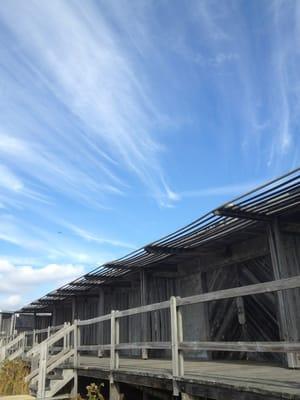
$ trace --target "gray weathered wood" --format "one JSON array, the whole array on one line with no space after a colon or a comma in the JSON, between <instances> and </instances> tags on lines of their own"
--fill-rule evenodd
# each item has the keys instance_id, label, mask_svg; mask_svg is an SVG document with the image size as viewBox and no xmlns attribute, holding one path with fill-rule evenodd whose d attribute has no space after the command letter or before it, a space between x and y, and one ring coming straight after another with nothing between
<instances>
[{"instance_id":1,"label":"gray weathered wood","mask_svg":"<svg viewBox=\"0 0 300 400\"><path fill-rule=\"evenodd\" d=\"M113 309L111 312L111 336L110 359L110 369L113 370L115 369L116 365L116 353L115 349L116 339L116 332L115 327L116 329L115 320L115 312Z\"/></svg>"},{"instance_id":2,"label":"gray weathered wood","mask_svg":"<svg viewBox=\"0 0 300 400\"><path fill-rule=\"evenodd\" d=\"M178 307L177 310L177 337L178 343L182 343L183 341L183 331L182 316L182 312L181 307ZM180 376L184 376L184 355L182 349L181 350L178 346L178 375Z\"/></svg>"},{"instance_id":3,"label":"gray weathered wood","mask_svg":"<svg viewBox=\"0 0 300 400\"><path fill-rule=\"evenodd\" d=\"M98 297L97 310L98 316L103 316L105 313L105 305L104 301L105 299L104 292L104 288L100 286L99 291ZM103 344L104 342L104 326L103 322L102 322L98 324L97 334L98 338L98 341L96 341L100 344ZM103 355L103 351L100 349L99 348L98 355L100 357L104 356Z\"/></svg>"},{"instance_id":4,"label":"gray weathered wood","mask_svg":"<svg viewBox=\"0 0 300 400\"><path fill-rule=\"evenodd\" d=\"M241 352L245 351L248 352L284 352L282 353L291 352L296 352L300 351L300 342L203 342L198 342L194 341L192 342L181 342L179 345L179 349L186 350L209 350Z\"/></svg>"},{"instance_id":5,"label":"gray weathered wood","mask_svg":"<svg viewBox=\"0 0 300 400\"><path fill-rule=\"evenodd\" d=\"M280 279L287 276L287 266L282 239L279 227L279 223L276 218L273 223L268 226L268 236L271 256L274 275L275 279ZM277 294L279 315L281 340L297 340L299 333L293 330L293 326L291 323L292 318L296 318L298 314L292 311L292 302L289 301L289 293L285 293L279 290ZM289 367L293 368L297 367L298 364L296 355L292 354L287 354L287 363Z\"/></svg>"},{"instance_id":6,"label":"gray weathered wood","mask_svg":"<svg viewBox=\"0 0 300 400\"><path fill-rule=\"evenodd\" d=\"M143 269L140 274L140 285L141 301L141 305L144 306L147 304L147 284L146 273ZM147 315L146 313L142 313L141 318L141 333L142 341L145 342L147 341ZM142 348L142 356L143 360L148 358L148 353L147 348Z\"/></svg>"},{"instance_id":7,"label":"gray weathered wood","mask_svg":"<svg viewBox=\"0 0 300 400\"><path fill-rule=\"evenodd\" d=\"M111 345L109 344L105 345L82 345L78 346L79 351L97 351L101 350L102 351L109 350L111 349Z\"/></svg>"},{"instance_id":8,"label":"gray weathered wood","mask_svg":"<svg viewBox=\"0 0 300 400\"><path fill-rule=\"evenodd\" d=\"M122 311L118 311L116 314L116 317L123 317L138 314L142 312L150 312L152 311L166 309L170 307L170 302L168 301L162 301L164 302L156 303L140 307L138 307Z\"/></svg>"},{"instance_id":9,"label":"gray weathered wood","mask_svg":"<svg viewBox=\"0 0 300 400\"><path fill-rule=\"evenodd\" d=\"M101 322L106 321L111 319L111 314L106 314L108 315L105 315L89 319L83 320L78 321L78 325L81 326L89 325L94 324Z\"/></svg>"},{"instance_id":10,"label":"gray weathered wood","mask_svg":"<svg viewBox=\"0 0 300 400\"><path fill-rule=\"evenodd\" d=\"M177 310L176 297L172 296L170 300L170 313L171 333L171 337L172 359L172 372L173 378L179 376L179 364L178 341L178 337L177 314ZM174 397L179 395L179 391L175 380L173 380L173 393Z\"/></svg>"},{"instance_id":11,"label":"gray weathered wood","mask_svg":"<svg viewBox=\"0 0 300 400\"><path fill-rule=\"evenodd\" d=\"M211 301L224 299L250 295L266 293L300 287L300 276L295 276L295 277L278 280L240 287L239 287L211 292L199 295L191 296L179 299L178 301L178 305L185 305Z\"/></svg>"}]
</instances>

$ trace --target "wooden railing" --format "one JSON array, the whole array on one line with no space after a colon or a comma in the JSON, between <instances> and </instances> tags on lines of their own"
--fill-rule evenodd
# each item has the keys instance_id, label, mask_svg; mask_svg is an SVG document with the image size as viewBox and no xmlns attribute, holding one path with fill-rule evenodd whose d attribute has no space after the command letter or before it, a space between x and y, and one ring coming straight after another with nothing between
<instances>
[{"instance_id":1,"label":"wooden railing","mask_svg":"<svg viewBox=\"0 0 300 400\"><path fill-rule=\"evenodd\" d=\"M295 277L245 286L228 289L191 296L183 298L171 296L170 300L143 306L120 311L113 310L110 314L82 321L76 321L78 342L77 340L77 352L81 351L110 350L110 371L119 370L119 352L123 350L148 349L171 349L172 372L174 384L174 394L178 395L178 389L176 383L176 379L184 376L184 353L190 351L208 350L219 351L242 352L272 352L291 353L300 352L300 342L226 342L204 341L184 341L184 336L182 320L182 308L189 305L220 300L281 291L300 287L300 275ZM120 343L120 319L126 317L149 312L170 309L171 340L164 342L150 342ZM88 345L82 345L80 339L80 328L94 324L102 323L110 319L110 333L111 335L110 344Z\"/></svg>"},{"instance_id":2,"label":"wooden railing","mask_svg":"<svg viewBox=\"0 0 300 400\"><path fill-rule=\"evenodd\" d=\"M21 333L18 335L12 335L11 340L7 341L1 345L0 350L0 362L4 361L6 359L12 360L16 358L20 357L24 354L25 344L25 333Z\"/></svg>"},{"instance_id":3,"label":"wooden railing","mask_svg":"<svg viewBox=\"0 0 300 400\"><path fill-rule=\"evenodd\" d=\"M35 345L31 350L27 352L27 357L30 357L31 363L31 373L26 377L26 381L30 383L31 390L35 391L38 398L42 399L47 398L52 398L64 383L68 383L71 379L75 379L74 386L77 386L77 374L76 370L77 366L77 348L77 337L73 336L76 329L76 324L65 323L59 330L40 343ZM71 366L73 370L73 373L66 376L63 375L59 384L47 390L46 383L48 374L69 360L71 360Z\"/></svg>"},{"instance_id":4,"label":"wooden railing","mask_svg":"<svg viewBox=\"0 0 300 400\"><path fill-rule=\"evenodd\" d=\"M64 348L71 349L73 354L69 353L68 358L72 357L71 363L75 370L80 366L80 353L94 351L110 351L110 369L112 373L119 369L120 351L127 350L154 349L171 350L171 357L174 395L178 394L177 380L184 376L184 353L191 351L202 351L263 352L300 353L300 343L288 341L269 342L265 341L253 342L185 341L182 320L182 312L183 308L190 305L234 298L241 298L245 296L262 294L300 288L300 275L295 277L228 289L181 298L172 296L169 300L120 311L114 310L109 314L85 320L77 320L71 325L65 325L57 332L51 335L51 331L55 331L58 327L51 329L47 339L34 346L27 354L32 357L39 355L38 363L32 372L30 378L35 380L38 375L40 382L44 382L46 374L49 370L49 362L60 363L64 360ZM169 310L171 333L170 341L132 342L120 343L120 319L159 310ZM81 330L93 324L100 324L110 320L110 344L83 344L81 338ZM50 349L61 340L63 340L62 349L56 355L51 355ZM34 337L41 333L45 333L45 329L32 333ZM45 383L41 383L42 390ZM110 378L113 379L113 373Z\"/></svg>"}]
</instances>

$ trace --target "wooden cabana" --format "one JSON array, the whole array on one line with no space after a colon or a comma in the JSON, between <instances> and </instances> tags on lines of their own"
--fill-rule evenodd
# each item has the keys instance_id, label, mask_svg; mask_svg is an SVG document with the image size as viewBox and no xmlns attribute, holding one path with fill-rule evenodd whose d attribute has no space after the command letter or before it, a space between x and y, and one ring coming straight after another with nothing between
<instances>
[{"instance_id":1,"label":"wooden cabana","mask_svg":"<svg viewBox=\"0 0 300 400\"><path fill-rule=\"evenodd\" d=\"M108 313L113 309L119 310L166 300L173 295L181 297L278 279L300 274L300 245L299 170L258 188L245 195L231 201L172 234L118 260L98 267L86 275L50 293L19 311L22 312L52 312L52 324L57 325L76 319L86 319ZM250 341L287 339L298 340L300 335L300 319L296 313L300 306L299 290L295 289L290 295L274 294L235 300L226 300L206 305L193 306L187 312L195 314L193 325L188 330L189 339L231 340L246 340ZM143 321L145 337L149 340L162 340L169 337L170 328L162 313L158 313L148 320ZM127 335L131 337L142 332L134 327L140 321L129 321ZM90 342L97 333L91 331L86 333L86 340ZM232 357L232 354L211 354L212 357ZM259 358L268 356L259 354Z\"/></svg>"},{"instance_id":2,"label":"wooden cabana","mask_svg":"<svg viewBox=\"0 0 300 400\"><path fill-rule=\"evenodd\" d=\"M20 313L52 313L52 325L60 325L64 323L90 319L108 314L113 310L122 310L167 301L173 296L182 298L207 294L209 299L198 302L185 303L182 314L183 341L217 343L190 348L185 358L192 360L238 360L275 363L288 368L300 368L299 353L279 351L255 351L247 346L235 348L227 343L240 342L254 343L259 342L300 342L300 290L296 284L288 290L268 290L267 282L300 276L300 169L297 169L215 209L188 225L118 260L99 266L87 274L51 292L18 311ZM120 320L120 343L132 343L170 342L171 326L168 310L159 308L148 313L128 315ZM99 324L86 325L82 327L81 342L85 347L99 345L98 355L105 356L105 345L110 345L111 335L109 320ZM134 348L120 348L120 354L128 357L159 358L164 359L170 357L171 349L147 345ZM49 322L43 323L42 316L39 327L46 326ZM215 297L209 297L209 293L220 293ZM255 292L255 285L263 290ZM254 292L246 291L252 285ZM221 294L227 290L228 297Z\"/></svg>"}]
</instances>

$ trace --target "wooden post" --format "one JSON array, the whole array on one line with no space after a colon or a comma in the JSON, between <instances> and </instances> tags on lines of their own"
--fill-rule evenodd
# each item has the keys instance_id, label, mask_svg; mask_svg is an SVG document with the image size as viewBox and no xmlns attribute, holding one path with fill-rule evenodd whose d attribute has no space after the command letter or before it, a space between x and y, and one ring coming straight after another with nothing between
<instances>
[{"instance_id":1,"label":"wooden post","mask_svg":"<svg viewBox=\"0 0 300 400\"><path fill-rule=\"evenodd\" d=\"M56 306L57 305L53 304L52 315L52 325L53 327L57 325L57 313Z\"/></svg>"},{"instance_id":2,"label":"wooden post","mask_svg":"<svg viewBox=\"0 0 300 400\"><path fill-rule=\"evenodd\" d=\"M288 277L288 271L281 234L280 232L278 220L276 219L268 226L268 237L274 276L276 280ZM290 293L279 291L277 293L280 328L280 332L281 340L286 341L293 341L297 340L297 332L293 332L292 325L292 318L296 318L297 314L297 310L292 310L289 300ZM287 353L286 361L288 367L293 368L300 367L297 364L297 354L291 353Z\"/></svg>"},{"instance_id":3,"label":"wooden post","mask_svg":"<svg viewBox=\"0 0 300 400\"><path fill-rule=\"evenodd\" d=\"M177 297L173 296L170 299L170 307L171 329L171 336L172 358L172 364L173 386L173 393L174 397L179 395L179 390L175 380L175 378L179 376L179 362L178 339L178 334L177 315L177 311L176 298Z\"/></svg>"},{"instance_id":4,"label":"wooden post","mask_svg":"<svg viewBox=\"0 0 300 400\"><path fill-rule=\"evenodd\" d=\"M38 329L37 324L37 316L35 311L33 314L33 327L36 331L37 327Z\"/></svg>"},{"instance_id":5,"label":"wooden post","mask_svg":"<svg viewBox=\"0 0 300 400\"><path fill-rule=\"evenodd\" d=\"M143 306L147 304L147 286L146 273L143 269L140 273L140 285L141 301L141 305ZM141 316L141 332L142 340L143 342L147 342L147 317L148 319L147 313L142 313ZM142 352L142 359L148 359L148 349L143 347Z\"/></svg>"},{"instance_id":6,"label":"wooden post","mask_svg":"<svg viewBox=\"0 0 300 400\"><path fill-rule=\"evenodd\" d=\"M33 348L36 344L36 331L34 328L33 332L32 336L33 334L32 341L32 346Z\"/></svg>"},{"instance_id":7,"label":"wooden post","mask_svg":"<svg viewBox=\"0 0 300 400\"><path fill-rule=\"evenodd\" d=\"M63 340L63 348L66 349L67 349L68 345L68 340L67 335L64 335ZM67 327L67 323L65 321L64 326L65 329Z\"/></svg>"},{"instance_id":8,"label":"wooden post","mask_svg":"<svg viewBox=\"0 0 300 400\"><path fill-rule=\"evenodd\" d=\"M104 314L105 310L104 309L104 288L102 287L99 288L98 303L97 308L98 308L97 312L97 316L105 315ZM98 344L103 344L104 342L104 326L103 322L99 322L101 323L98 323ZM103 351L99 349L98 352L98 357L103 357Z\"/></svg>"},{"instance_id":9,"label":"wooden post","mask_svg":"<svg viewBox=\"0 0 300 400\"><path fill-rule=\"evenodd\" d=\"M15 321L14 323L15 319L15 314L13 314L15 313L11 314L10 327L10 335L13 335L14 333L14 329Z\"/></svg>"},{"instance_id":10,"label":"wooden post","mask_svg":"<svg viewBox=\"0 0 300 400\"><path fill-rule=\"evenodd\" d=\"M2 325L3 315L0 311L0 336L2 333Z\"/></svg>"},{"instance_id":11,"label":"wooden post","mask_svg":"<svg viewBox=\"0 0 300 400\"><path fill-rule=\"evenodd\" d=\"M119 385L115 382L110 382L109 391L109 400L122 400L123 398L122 394L120 392Z\"/></svg>"},{"instance_id":12,"label":"wooden post","mask_svg":"<svg viewBox=\"0 0 300 400\"><path fill-rule=\"evenodd\" d=\"M72 299L72 322L74 322L77 318L77 300L76 296L73 296Z\"/></svg>"},{"instance_id":13,"label":"wooden post","mask_svg":"<svg viewBox=\"0 0 300 400\"><path fill-rule=\"evenodd\" d=\"M26 332L23 332L22 343L21 341L22 353L22 357L25 353L26 347Z\"/></svg>"},{"instance_id":14,"label":"wooden post","mask_svg":"<svg viewBox=\"0 0 300 400\"><path fill-rule=\"evenodd\" d=\"M78 341L79 337L78 332L80 328L78 325L78 321L76 320L74 320L73 340L74 346L74 357L73 362L74 376L73 393L72 393L74 398L76 398L78 391L78 369L79 365L78 358L79 360L78 349L78 345L79 347Z\"/></svg>"},{"instance_id":15,"label":"wooden post","mask_svg":"<svg viewBox=\"0 0 300 400\"><path fill-rule=\"evenodd\" d=\"M110 368L112 372L115 369L116 363L115 359L116 357L115 345L116 341L116 331L115 316L115 312L113 309L111 312L111 338L110 357Z\"/></svg>"},{"instance_id":16,"label":"wooden post","mask_svg":"<svg viewBox=\"0 0 300 400\"><path fill-rule=\"evenodd\" d=\"M120 320L119 318L115 318L115 343L117 346L120 342ZM115 369L119 369L119 350L116 350L115 348Z\"/></svg>"},{"instance_id":17,"label":"wooden post","mask_svg":"<svg viewBox=\"0 0 300 400\"><path fill-rule=\"evenodd\" d=\"M177 307L177 323L178 341L178 345L183 342L183 331L182 316L182 312L181 307ZM178 375L180 376L184 376L184 357L183 352L182 350L178 350L179 359L178 360Z\"/></svg>"},{"instance_id":18,"label":"wooden post","mask_svg":"<svg viewBox=\"0 0 300 400\"><path fill-rule=\"evenodd\" d=\"M41 344L40 359L39 368L38 383L38 387L37 396L40 400L45 398L46 384L47 363L47 355L48 351L47 342Z\"/></svg>"}]
</instances>

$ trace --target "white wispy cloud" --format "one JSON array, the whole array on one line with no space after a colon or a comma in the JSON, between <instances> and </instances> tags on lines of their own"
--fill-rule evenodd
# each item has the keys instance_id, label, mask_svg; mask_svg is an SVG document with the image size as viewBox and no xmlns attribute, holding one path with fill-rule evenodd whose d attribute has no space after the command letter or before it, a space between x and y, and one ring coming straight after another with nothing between
<instances>
[{"instance_id":1,"label":"white wispy cloud","mask_svg":"<svg viewBox=\"0 0 300 400\"><path fill-rule=\"evenodd\" d=\"M14 246L18 251L15 255L5 256L6 260L13 263L23 263L27 259L29 263L36 265L47 262L56 263L71 263L83 265L90 268L108 261L115 258L116 254L106 249L105 245L114 246L117 250L126 248L132 250L133 246L128 243L111 239L101 238L96 235L74 225L65 224L54 225L48 220L44 221L46 227L42 228L27 220L10 214L2 213L0 216L0 241ZM71 236L58 231L62 226L66 227L84 241L75 240ZM84 242L94 242L104 246L93 247L86 246ZM25 251L26 255L20 256L19 251Z\"/></svg>"},{"instance_id":2,"label":"white wispy cloud","mask_svg":"<svg viewBox=\"0 0 300 400\"><path fill-rule=\"evenodd\" d=\"M78 277L83 274L85 270L83 266L79 265L65 264L50 264L37 268L35 268L29 265L20 265L18 266L4 259L0 259L0 310L15 310L21 306L28 300L33 300L32 291L36 292L36 287L44 287L50 289L64 284Z\"/></svg>"},{"instance_id":3,"label":"white wispy cloud","mask_svg":"<svg viewBox=\"0 0 300 400\"><path fill-rule=\"evenodd\" d=\"M107 237L102 236L95 233L90 232L87 230L70 223L61 222L61 225L64 226L81 238L89 242L95 242L101 244L105 244L113 246L127 249L132 250L136 248L136 246L132 244L119 240L114 239Z\"/></svg>"},{"instance_id":4,"label":"white wispy cloud","mask_svg":"<svg viewBox=\"0 0 300 400\"><path fill-rule=\"evenodd\" d=\"M11 190L15 192L18 192L23 189L23 183L19 180L17 176L4 165L0 165L0 187L4 188L5 189Z\"/></svg>"},{"instance_id":5,"label":"white wispy cloud","mask_svg":"<svg viewBox=\"0 0 300 400\"><path fill-rule=\"evenodd\" d=\"M197 197L210 197L228 195L237 195L242 194L256 187L259 184L252 182L254 183L244 183L227 185L198 189L200 190L190 190L181 192L180 195L182 198Z\"/></svg>"},{"instance_id":6,"label":"white wispy cloud","mask_svg":"<svg viewBox=\"0 0 300 400\"><path fill-rule=\"evenodd\" d=\"M263 169L273 175L282 171L282 164L293 168L300 155L298 138L300 107L300 78L299 73L300 51L299 37L300 27L300 2L272 1L262 6L260 17L247 15L242 5L234 2L221 6L219 0L207 2L186 2L188 13L193 29L193 42L191 46L190 31L184 27L176 31L171 48L187 60L200 66L202 71L197 73L203 84L209 86L209 96L213 96L220 133L219 141L228 153L234 149L242 155L244 164L251 165L256 171ZM262 43L258 47L253 43ZM205 122L205 115L200 115Z\"/></svg>"},{"instance_id":7,"label":"white wispy cloud","mask_svg":"<svg viewBox=\"0 0 300 400\"><path fill-rule=\"evenodd\" d=\"M23 169L41 183L66 194L98 205L103 202L102 194L121 194L127 182L119 177L121 169L125 167L128 173L137 175L158 201L167 194L162 180L164 175L159 160L162 149L155 131L157 121L161 119L161 114L153 103L146 79L138 79L141 71L137 58L121 45L116 31L103 16L94 3L74 1L67 2L55 1L43 4L36 1L30 1L25 4L13 0L8 6L1 9L0 18L13 36L21 51L23 69L19 66L19 75L25 79L10 81L15 98L14 103L17 109L21 100L27 110L19 115L19 119L24 118L22 130L15 126L11 132L6 125L2 130L2 151L12 152L25 147L25 151L18 152L23 163ZM25 97L28 83L32 85L31 95ZM51 132L46 137L44 131ZM63 107L64 115L59 112ZM36 100L42 96L41 102Z\"/></svg>"}]
</instances>

